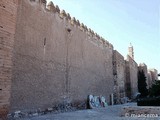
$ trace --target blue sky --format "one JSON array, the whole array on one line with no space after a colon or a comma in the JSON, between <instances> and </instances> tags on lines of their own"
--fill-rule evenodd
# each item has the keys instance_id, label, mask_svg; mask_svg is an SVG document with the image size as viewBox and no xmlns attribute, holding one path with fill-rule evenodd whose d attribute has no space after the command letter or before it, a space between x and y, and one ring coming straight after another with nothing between
<instances>
[{"instance_id":1,"label":"blue sky","mask_svg":"<svg viewBox=\"0 0 160 120\"><path fill-rule=\"evenodd\" d=\"M84 23L87 27L92 29L101 36L113 44L114 48L120 52L125 58L128 52L128 47L131 42L133 44L135 56L135 60L138 64L143 62L148 65L148 68L156 68L160 73L160 0L52 0L54 4L59 6L61 10L63 9L73 17L77 19L82 23ZM49 0L46 2L51 1Z\"/></svg>"}]
</instances>

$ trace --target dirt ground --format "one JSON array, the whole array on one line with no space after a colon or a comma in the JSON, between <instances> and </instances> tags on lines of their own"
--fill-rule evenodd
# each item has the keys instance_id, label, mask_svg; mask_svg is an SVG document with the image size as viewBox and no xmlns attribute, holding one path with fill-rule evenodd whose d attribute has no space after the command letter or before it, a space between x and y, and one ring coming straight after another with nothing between
<instances>
[{"instance_id":1,"label":"dirt ground","mask_svg":"<svg viewBox=\"0 0 160 120\"><path fill-rule=\"evenodd\" d=\"M125 106L133 106L137 104L134 103L126 103L128 104L120 105L109 106L105 108L101 108L85 110L81 110L73 112L69 112L57 114L53 114L51 113L43 116L39 116L30 118L26 118L22 120L160 120L160 117L151 118L143 117L144 118L136 117L122 117L120 116L121 112L121 109Z\"/></svg>"}]
</instances>

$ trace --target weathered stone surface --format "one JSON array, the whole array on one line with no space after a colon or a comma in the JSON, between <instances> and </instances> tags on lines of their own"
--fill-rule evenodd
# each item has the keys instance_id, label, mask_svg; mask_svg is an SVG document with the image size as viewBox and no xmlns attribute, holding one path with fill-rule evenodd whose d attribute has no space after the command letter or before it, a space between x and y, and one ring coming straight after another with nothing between
<instances>
[{"instance_id":1,"label":"weathered stone surface","mask_svg":"<svg viewBox=\"0 0 160 120\"><path fill-rule=\"evenodd\" d=\"M58 14L53 15L53 13L42 10L40 12L41 6L35 3L33 7L28 0L22 0L19 6L17 24L14 45L13 69L11 103L11 111L19 110L22 111L26 110L27 111L34 110L39 108L44 109L66 101L68 103L82 103L86 101L89 94L102 95L106 97L108 102L111 101L109 97L113 90L113 80L112 59L112 55L113 49L104 49L99 47L98 44L92 42L92 36L91 38L84 32L83 32L77 27L72 26L69 22L64 20L60 18ZM72 31L66 30L66 26Z\"/></svg>"},{"instance_id":2,"label":"weathered stone surface","mask_svg":"<svg viewBox=\"0 0 160 120\"><path fill-rule=\"evenodd\" d=\"M62 10L60 13L60 17L62 18L67 17L67 15L65 11L66 10Z\"/></svg>"},{"instance_id":3,"label":"weathered stone surface","mask_svg":"<svg viewBox=\"0 0 160 120\"><path fill-rule=\"evenodd\" d=\"M41 3L46 5L47 1L45 0L39 0Z\"/></svg>"},{"instance_id":4,"label":"weathered stone surface","mask_svg":"<svg viewBox=\"0 0 160 120\"><path fill-rule=\"evenodd\" d=\"M67 13L67 19L71 20L71 17L69 13Z\"/></svg>"},{"instance_id":5,"label":"weathered stone surface","mask_svg":"<svg viewBox=\"0 0 160 120\"><path fill-rule=\"evenodd\" d=\"M138 66L136 62L128 55L127 56L127 60L125 62L126 66L125 64L126 69L125 67L126 73L125 71L126 75L125 87L126 89L126 96L132 99L132 97L133 99L138 91L138 86L137 88L138 82L137 84L138 79L138 75L137 77L138 71Z\"/></svg>"},{"instance_id":6,"label":"weathered stone surface","mask_svg":"<svg viewBox=\"0 0 160 120\"><path fill-rule=\"evenodd\" d=\"M128 54L134 61L134 50L132 44L130 42L130 46L128 48Z\"/></svg>"},{"instance_id":7,"label":"weathered stone surface","mask_svg":"<svg viewBox=\"0 0 160 120\"><path fill-rule=\"evenodd\" d=\"M158 71L156 69L153 68L148 70L151 74L151 77L152 81L157 80L158 80Z\"/></svg>"},{"instance_id":8,"label":"weathered stone surface","mask_svg":"<svg viewBox=\"0 0 160 120\"><path fill-rule=\"evenodd\" d=\"M114 50L113 55L113 70L114 82L114 86L115 90L114 93L115 96L114 100L115 98L115 103L121 103L121 99L125 97L125 83L126 79L125 68L125 62L124 58L118 51Z\"/></svg>"},{"instance_id":9,"label":"weathered stone surface","mask_svg":"<svg viewBox=\"0 0 160 120\"><path fill-rule=\"evenodd\" d=\"M58 5L56 5L56 12L60 13L60 10Z\"/></svg>"},{"instance_id":10,"label":"weathered stone surface","mask_svg":"<svg viewBox=\"0 0 160 120\"><path fill-rule=\"evenodd\" d=\"M76 20L75 17L72 17L71 19L71 23L72 25L76 24Z\"/></svg>"},{"instance_id":11,"label":"weathered stone surface","mask_svg":"<svg viewBox=\"0 0 160 120\"><path fill-rule=\"evenodd\" d=\"M46 111L46 108L53 107L58 104L62 104L61 108L65 108L65 103L70 104L72 103L80 108L86 108L87 97L89 94L102 95L106 98L108 103L110 102L110 96L113 92L114 81L113 76L113 45L102 38L92 30L87 28L85 25L74 18L71 19L70 15L63 11L60 14L60 10L58 6L54 7L52 2L48 5L46 10L46 0L1 0L0 3L0 109L2 112L5 117L10 107L11 113L18 110L23 111L29 111L41 109ZM126 74L125 88L128 96L131 97L137 92L137 63L129 55L126 61L126 70L123 75L124 65L123 57L117 54L115 58L116 65L117 81L123 81L124 74ZM119 83L121 87L119 90L121 94L121 88L123 85ZM13 114L18 116L21 113ZM65 17L67 19L61 19Z\"/></svg>"},{"instance_id":12,"label":"weathered stone surface","mask_svg":"<svg viewBox=\"0 0 160 120\"><path fill-rule=\"evenodd\" d=\"M54 2L50 1L47 6L47 9L50 10L50 11L55 13L56 12L56 8L53 3Z\"/></svg>"},{"instance_id":13,"label":"weathered stone surface","mask_svg":"<svg viewBox=\"0 0 160 120\"><path fill-rule=\"evenodd\" d=\"M7 118L6 119L9 110L10 102L9 103L10 95L11 82L12 70L12 53L14 41L15 30L16 22L17 8L18 0L1 0L0 3L0 119L6 120Z\"/></svg>"}]
</instances>

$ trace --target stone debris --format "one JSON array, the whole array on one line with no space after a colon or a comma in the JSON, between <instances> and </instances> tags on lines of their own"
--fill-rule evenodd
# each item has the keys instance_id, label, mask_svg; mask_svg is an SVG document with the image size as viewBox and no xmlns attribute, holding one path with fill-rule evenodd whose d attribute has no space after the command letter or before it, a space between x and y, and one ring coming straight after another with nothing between
<instances>
[{"instance_id":1,"label":"stone debris","mask_svg":"<svg viewBox=\"0 0 160 120\"><path fill-rule=\"evenodd\" d=\"M84 102L74 103L75 104L65 102L61 104L58 104L53 107L50 107L44 110L41 110L40 108L34 111L30 112L15 111L14 113L8 114L8 119L11 120L15 120L23 118L28 118L28 117L30 118L39 116L52 113L55 114L66 112L69 112L78 110L87 109L87 104L84 100Z\"/></svg>"},{"instance_id":2,"label":"stone debris","mask_svg":"<svg viewBox=\"0 0 160 120\"><path fill-rule=\"evenodd\" d=\"M75 107L76 106L69 103L61 104L59 104L53 107L50 107L44 110L41 110L40 108L34 112L27 112L29 113L25 112L27 113L20 111L15 111L14 113L8 114L8 119L11 120L16 120L22 118L30 117L34 117L43 115L51 113L56 114L66 112L76 111L77 110L84 109L88 108L86 107L86 103L85 102L81 102L83 103L79 104Z\"/></svg>"},{"instance_id":3,"label":"stone debris","mask_svg":"<svg viewBox=\"0 0 160 120\"><path fill-rule=\"evenodd\" d=\"M126 115L125 116L121 116L121 112L123 108L128 106L129 107L133 108L136 107L136 103L125 103L127 104L116 105L105 107L106 108L95 109L81 110L73 112L62 113L56 114L49 114L42 116L36 116L38 117L19 119L22 120L160 120L160 117L155 116L154 118L153 114L151 117L151 115L147 117L131 116L127 116L131 114L126 113ZM155 109L157 108L155 107L154 107Z\"/></svg>"},{"instance_id":4,"label":"stone debris","mask_svg":"<svg viewBox=\"0 0 160 120\"><path fill-rule=\"evenodd\" d=\"M47 108L48 112L52 112L53 110L53 108L48 108L48 110Z\"/></svg>"},{"instance_id":5,"label":"stone debris","mask_svg":"<svg viewBox=\"0 0 160 120\"><path fill-rule=\"evenodd\" d=\"M124 97L120 99L121 104L124 104L130 102L130 101L128 97Z\"/></svg>"}]
</instances>

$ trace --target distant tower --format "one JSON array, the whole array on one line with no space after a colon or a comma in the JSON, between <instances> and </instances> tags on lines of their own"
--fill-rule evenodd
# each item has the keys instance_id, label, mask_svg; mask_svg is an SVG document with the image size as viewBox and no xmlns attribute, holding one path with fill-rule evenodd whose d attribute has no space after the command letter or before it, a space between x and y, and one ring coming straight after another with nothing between
<instances>
[{"instance_id":1,"label":"distant tower","mask_svg":"<svg viewBox=\"0 0 160 120\"><path fill-rule=\"evenodd\" d=\"M128 48L129 55L134 61L134 50L132 44L130 42L130 46Z\"/></svg>"}]
</instances>

